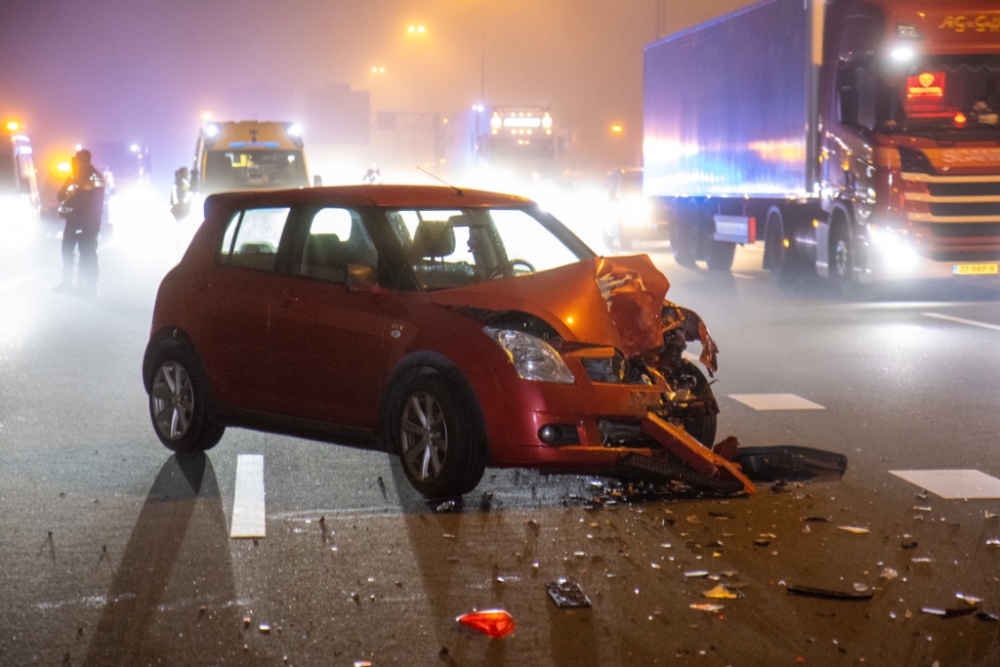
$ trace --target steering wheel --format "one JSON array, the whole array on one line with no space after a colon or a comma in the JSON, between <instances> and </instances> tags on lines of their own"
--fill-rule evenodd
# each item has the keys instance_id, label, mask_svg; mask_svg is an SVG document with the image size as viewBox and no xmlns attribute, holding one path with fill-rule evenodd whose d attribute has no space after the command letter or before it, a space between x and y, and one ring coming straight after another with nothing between
<instances>
[{"instance_id":1,"label":"steering wheel","mask_svg":"<svg viewBox=\"0 0 1000 667\"><path fill-rule=\"evenodd\" d=\"M522 259L512 259L497 266L491 271L487 277L487 280L492 280L501 277L501 273L508 269L513 270L515 266L520 265L525 267L528 269L528 273L535 273L535 267L530 263Z\"/></svg>"}]
</instances>

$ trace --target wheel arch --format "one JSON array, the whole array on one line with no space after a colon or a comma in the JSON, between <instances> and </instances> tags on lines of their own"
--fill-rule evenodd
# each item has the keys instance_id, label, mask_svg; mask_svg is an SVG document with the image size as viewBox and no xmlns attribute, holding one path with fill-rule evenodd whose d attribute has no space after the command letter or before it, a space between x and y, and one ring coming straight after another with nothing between
<instances>
[{"instance_id":1,"label":"wheel arch","mask_svg":"<svg viewBox=\"0 0 1000 667\"><path fill-rule=\"evenodd\" d=\"M153 377L155 373L156 353L161 350L173 347L186 349L204 371L204 365L190 335L179 327L165 327L151 335L144 354L142 366L142 380L147 394L151 391Z\"/></svg>"},{"instance_id":2,"label":"wheel arch","mask_svg":"<svg viewBox=\"0 0 1000 667\"><path fill-rule=\"evenodd\" d=\"M454 387L469 416L474 437L479 446L483 447L488 464L493 464L485 416L475 391L466 376L451 359L437 352L424 350L410 353L398 361L386 377L379 403L380 440L386 451L393 451L393 434L391 418L398 406L406 386L415 378L421 375L432 373L440 374Z\"/></svg>"}]
</instances>

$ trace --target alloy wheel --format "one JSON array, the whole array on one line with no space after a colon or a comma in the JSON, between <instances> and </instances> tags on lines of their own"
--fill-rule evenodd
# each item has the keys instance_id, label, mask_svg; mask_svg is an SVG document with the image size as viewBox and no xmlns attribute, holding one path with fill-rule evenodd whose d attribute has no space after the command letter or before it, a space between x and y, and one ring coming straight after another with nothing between
<instances>
[{"instance_id":1,"label":"alloy wheel","mask_svg":"<svg viewBox=\"0 0 1000 667\"><path fill-rule=\"evenodd\" d=\"M448 432L442 407L431 393L426 391L418 391L410 395L403 410L401 421L401 438L403 458L410 471L418 480L425 481L434 480L441 474L448 448Z\"/></svg>"},{"instance_id":2,"label":"alloy wheel","mask_svg":"<svg viewBox=\"0 0 1000 667\"><path fill-rule=\"evenodd\" d=\"M162 364L155 375L152 388L152 397L154 420L157 428L164 437L170 440L178 440L184 437L190 428L194 412L194 388L188 373L182 365L174 361L167 361Z\"/></svg>"}]
</instances>

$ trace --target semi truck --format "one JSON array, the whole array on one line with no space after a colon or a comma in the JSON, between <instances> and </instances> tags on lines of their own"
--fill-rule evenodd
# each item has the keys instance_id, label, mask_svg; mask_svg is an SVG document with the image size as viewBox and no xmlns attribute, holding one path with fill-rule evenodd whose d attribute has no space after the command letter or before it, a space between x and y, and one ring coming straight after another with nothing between
<instances>
[{"instance_id":1,"label":"semi truck","mask_svg":"<svg viewBox=\"0 0 1000 667\"><path fill-rule=\"evenodd\" d=\"M31 144L23 124L18 121L7 121L0 129L0 226L14 222L19 223L33 222L39 218L40 198L37 184Z\"/></svg>"},{"instance_id":2,"label":"semi truck","mask_svg":"<svg viewBox=\"0 0 1000 667\"><path fill-rule=\"evenodd\" d=\"M207 123L199 130L191 179L193 189L205 195L226 190L294 188L309 186L302 130L300 124L288 122L228 121Z\"/></svg>"},{"instance_id":3,"label":"semi truck","mask_svg":"<svg viewBox=\"0 0 1000 667\"><path fill-rule=\"evenodd\" d=\"M853 293L861 284L892 278L997 274L1000 249L1000 4L993 0L760 0L742 9L649 44L644 49L644 195L655 198L668 216L673 254L682 266L704 260L710 269L730 269L736 245L764 241L763 263L781 283L811 272L829 280L838 292Z\"/></svg>"},{"instance_id":4,"label":"semi truck","mask_svg":"<svg viewBox=\"0 0 1000 667\"><path fill-rule=\"evenodd\" d=\"M449 177L464 178L477 171L504 172L524 178L542 179L551 177L558 154L558 143L553 120L547 106L492 106L475 105L466 111L449 119L446 134L446 161Z\"/></svg>"}]
</instances>

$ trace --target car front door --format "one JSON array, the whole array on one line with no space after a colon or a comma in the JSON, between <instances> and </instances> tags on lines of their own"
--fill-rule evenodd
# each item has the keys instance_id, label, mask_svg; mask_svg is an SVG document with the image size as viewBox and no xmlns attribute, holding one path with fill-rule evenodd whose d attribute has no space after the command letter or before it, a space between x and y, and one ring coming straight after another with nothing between
<instances>
[{"instance_id":1,"label":"car front door","mask_svg":"<svg viewBox=\"0 0 1000 667\"><path fill-rule=\"evenodd\" d=\"M383 373L382 350L388 310L393 301L395 291L369 284L361 290L349 286L348 271L377 276L379 257L357 210L332 206L300 210L296 215L299 234L290 274L280 279L272 290L271 317L271 341L276 382L278 409L284 414L341 425L370 429L376 427L378 396Z\"/></svg>"}]
</instances>

